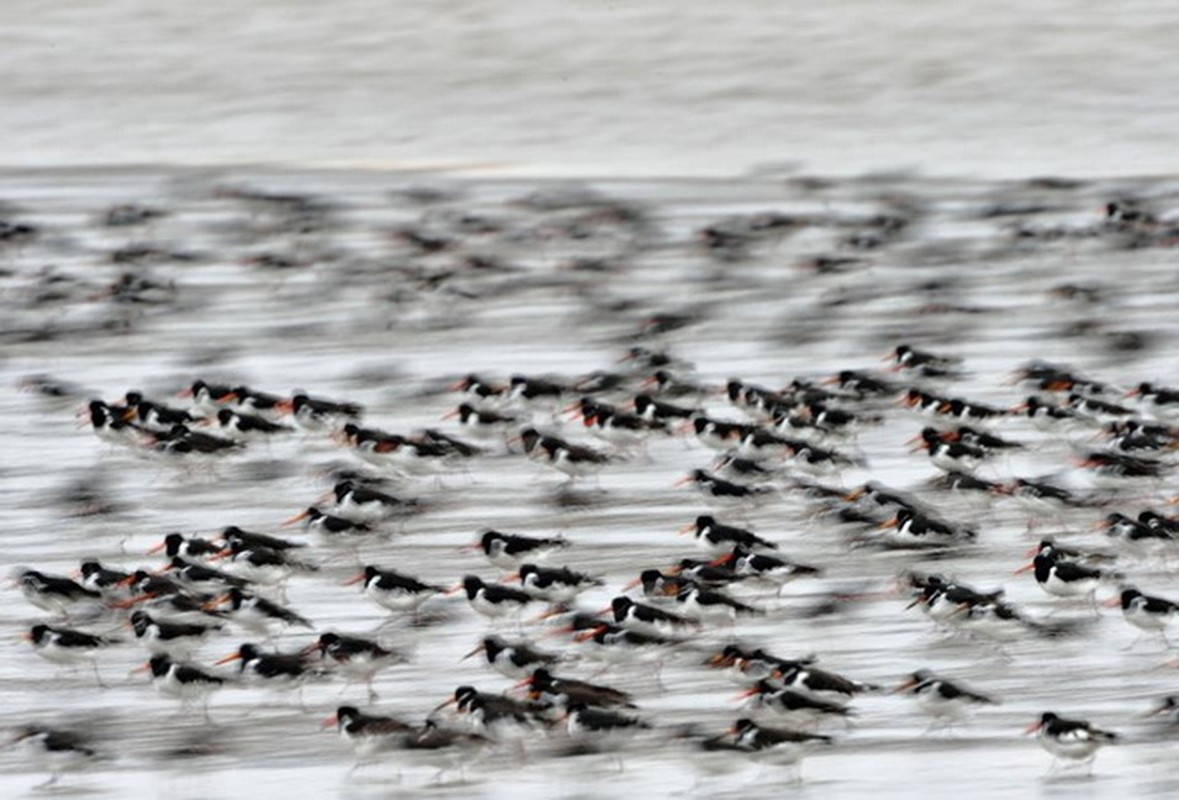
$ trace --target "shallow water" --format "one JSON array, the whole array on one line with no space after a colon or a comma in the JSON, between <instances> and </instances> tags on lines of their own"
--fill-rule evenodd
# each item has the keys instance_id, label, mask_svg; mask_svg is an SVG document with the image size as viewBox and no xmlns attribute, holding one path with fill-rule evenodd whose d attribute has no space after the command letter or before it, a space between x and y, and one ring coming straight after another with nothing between
<instances>
[{"instance_id":1,"label":"shallow water","mask_svg":"<svg viewBox=\"0 0 1179 800\"><path fill-rule=\"evenodd\" d=\"M433 425L459 401L445 386L466 372L576 375L609 368L632 343L665 348L695 365L691 378L714 386L733 376L772 386L852 368L878 369L882 355L903 341L963 357L968 374L945 391L1003 407L1023 400L1026 389L1004 384L1013 369L1034 358L1055 359L1124 389L1142 380L1173 383L1174 297L1173 249L1140 246L1100 228L1100 204L1129 194L1170 209L1177 185L1166 180L1103 182L1048 189L1022 183L884 178L815 184L777 180L609 180L583 187L642 210L643 227L583 219L587 204L564 182L325 171L108 170L0 174L6 218L40 226L38 239L0 252L3 352L0 362L0 439L7 563L67 574L87 555L118 566L160 563L143 554L170 529L209 536L228 524L270 532L329 487L322 469L350 456L323 436L293 436L207 465L111 447L76 425L75 410L91 395L114 400L133 387L168 398L197 378L234 380L281 394L297 389L363 402L368 423L397 432ZM754 600L768 615L706 632L700 650L738 636L786 656L815 652L825 668L888 687L925 666L1002 700L950 732L933 732L908 697L878 693L856 700L854 722L827 730L837 741L806 760L800 793L825 797L898 797L946 790L981 796L1174 795L1171 734L1140 716L1176 684L1159 642L1138 642L1118 612L1105 611L1075 639L1024 637L1001 645L943 636L904 599L884 594L904 568L944 571L981 588L999 588L1033 617L1088 619L1088 608L1048 599L1028 576L1012 576L1043 528L1065 529L1077 542L1112 546L1088 530L1103 511L1080 509L1027 530L1027 514L1006 500L972 506L922 489L936 470L902 443L924 424L915 414L884 404L885 425L865 429L854 446L868 465L827 479L851 487L869 478L923 495L946 515L977 527L979 543L943 556L857 547L786 486L755 506L717 511L773 539L794 559L824 567L827 575ZM12 589L0 595L4 629L0 670L0 724L11 728L33 719L92 729L109 760L62 781L61 792L112 796L249 797L265 794L600 797L623 791L765 797L782 793L783 773L739 760L719 777L683 746L653 737L617 766L603 756L555 757L561 735L533 744L524 764L510 748L433 784L436 767L397 755L349 776L352 753L318 723L343 701L365 704L364 689L335 681L306 687L304 711L295 698L235 687L213 697L210 728L128 672L145 658L132 640L99 660L107 689L96 691L92 674L47 667L17 635L41 615ZM397 490L428 502L428 510L353 556L315 545L322 572L290 581L290 603L324 630L376 633L411 652L410 661L378 676L379 710L419 720L463 682L500 692L509 682L463 656L489 627L460 597L432 604L448 621L413 630L340 585L363 563L379 562L445 585L466 573L497 574L480 556L458 551L484 526L535 534L561 533L574 544L558 561L604 576L609 586L585 596L586 608L599 608L645 566L667 565L695 551L675 530L709 507L675 480L715 455L691 439L652 440L648 452L610 465L559 504L559 475L499 449L441 478L409 479ZM668 655L659 689L646 668L616 668L596 679L634 691L641 714L663 730L688 722L718 734L741 712L734 685L691 652ZM1081 716L1126 734L1127 742L1101 752L1091 780L1067 771L1045 778L1050 758L1020 731L1046 710ZM996 430L1030 445L1028 452L983 466L990 479L1044 475L1079 489L1092 488L1068 445L1012 418ZM813 225L753 242L743 257L722 261L702 249L696 232L710 223L764 210L811 216ZM332 206L326 227L291 232L275 215L226 196L226 187L311 194ZM160 206L171 214L140 229L102 228L95 220L111 204L133 201ZM876 248L852 248L846 239L884 211L911 218L905 234ZM1120 569L1151 594L1179 594L1166 563L1123 557ZM127 269L158 284L160 302L116 302L103 292ZM448 251L423 257L389 234L407 223L458 239ZM12 749L3 749L0 788L16 796L44 778ZM1158 506L1174 492L1170 480L1129 487L1113 498L1122 511ZM19 388L33 374L48 374L82 387L61 403ZM134 241L186 256L155 256L131 267L111 263L110 252ZM653 314L691 311L693 322L667 335L642 333ZM207 643L197 657L206 666L248 639L235 630ZM79 480L100 482L105 514L64 495ZM805 266L817 254L856 256L845 272L824 273ZM1099 291L1097 303L1062 300L1049 291L1067 282ZM260 253L282 253L303 265L280 271L246 263ZM465 213L497 221L497 233L458 233ZM460 260L471 253L496 258L511 269L479 272ZM298 631L273 643L285 649L305 646L315 634ZM606 259L604 272L570 267L578 256ZM1060 237L1012 235L1016 221ZM863 595L813 615L834 593ZM706 405L735 419L742 413L711 396ZM559 673L590 678L596 668L575 663ZM564 421L565 436L587 439L579 425ZM995 216L999 206L1021 206L1026 213ZM423 206L426 188L442 199Z\"/></svg>"},{"instance_id":2,"label":"shallow water","mask_svg":"<svg viewBox=\"0 0 1179 800\"><path fill-rule=\"evenodd\" d=\"M554 175L730 175L763 165L838 176L911 168L932 174L1019 177L1036 174L1139 175L1174 172L1172 134L1179 126L1179 67L1172 56L1176 8L1163 0L1129 0L1112 11L1082 0L935 4L914 0L886 3L858 0L808 4L745 0L722 4L703 2L616 4L569 0L524 7L483 0L431 4L345 0L327 6L313 2L183 3L12 0L0 41L0 99L6 109L0 165L263 164L428 167Z\"/></svg>"}]
</instances>

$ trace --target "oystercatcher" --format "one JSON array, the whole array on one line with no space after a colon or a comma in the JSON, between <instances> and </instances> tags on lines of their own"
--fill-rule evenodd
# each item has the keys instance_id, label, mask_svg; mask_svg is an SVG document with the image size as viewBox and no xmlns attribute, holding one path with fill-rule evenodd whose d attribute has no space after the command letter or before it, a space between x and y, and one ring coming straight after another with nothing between
<instances>
[{"instance_id":1,"label":"oystercatcher","mask_svg":"<svg viewBox=\"0 0 1179 800\"><path fill-rule=\"evenodd\" d=\"M970 711L984 705L994 705L996 701L985 695L975 692L949 680L935 675L930 670L922 669L911 674L908 679L894 689L894 692L906 692L916 698L918 706L926 713L933 717L935 722L950 723L964 719Z\"/></svg>"},{"instance_id":2,"label":"oystercatcher","mask_svg":"<svg viewBox=\"0 0 1179 800\"><path fill-rule=\"evenodd\" d=\"M202 704L205 720L209 719L208 710L209 695L226 685L226 679L190 665L175 662L166 655L160 654L152 657L146 666L152 675L152 683L161 694L180 699L184 707L198 701Z\"/></svg>"},{"instance_id":3,"label":"oystercatcher","mask_svg":"<svg viewBox=\"0 0 1179 800\"><path fill-rule=\"evenodd\" d=\"M823 574L820 568L796 563L777 557L766 554L753 552L738 544L732 552L713 563L725 563L730 565L734 573L740 576L746 576L769 582L777 586L779 596L785 584L801 577L813 577Z\"/></svg>"},{"instance_id":4,"label":"oystercatcher","mask_svg":"<svg viewBox=\"0 0 1179 800\"><path fill-rule=\"evenodd\" d=\"M215 418L222 432L227 438L239 442L262 441L267 440L278 434L288 433L292 431L290 427L279 423L273 422L262 416L239 412L226 408L221 408Z\"/></svg>"},{"instance_id":5,"label":"oystercatcher","mask_svg":"<svg viewBox=\"0 0 1179 800\"><path fill-rule=\"evenodd\" d=\"M169 559L180 557L188 559L207 559L222 552L224 548L213 542L197 537L186 537L178 532L173 532L166 535L162 541L148 550L146 554L151 555L163 551Z\"/></svg>"},{"instance_id":6,"label":"oystercatcher","mask_svg":"<svg viewBox=\"0 0 1179 800\"><path fill-rule=\"evenodd\" d=\"M363 413L363 407L355 403L334 401L321 398L311 397L302 393L297 393L288 400L280 402L276 407L279 411L291 413L297 426L307 431L319 431L330 427L345 419L359 419Z\"/></svg>"},{"instance_id":7,"label":"oystercatcher","mask_svg":"<svg viewBox=\"0 0 1179 800\"><path fill-rule=\"evenodd\" d=\"M570 737L596 749L619 746L624 738L628 738L639 731L650 729L651 726L640 718L590 706L583 702L573 701L566 706L566 730Z\"/></svg>"},{"instance_id":8,"label":"oystercatcher","mask_svg":"<svg viewBox=\"0 0 1179 800\"><path fill-rule=\"evenodd\" d=\"M445 415L444 420L457 417L462 428L480 439L506 438L508 434L508 429L518 424L519 420L515 416L488 409L480 409L468 403L461 403L455 411Z\"/></svg>"},{"instance_id":9,"label":"oystercatcher","mask_svg":"<svg viewBox=\"0 0 1179 800\"><path fill-rule=\"evenodd\" d=\"M1110 607L1120 607L1127 622L1145 632L1159 634L1165 644L1170 647L1164 631L1179 610L1179 604L1161 597L1145 595L1133 586L1124 586L1118 597L1112 598L1105 604Z\"/></svg>"},{"instance_id":10,"label":"oystercatcher","mask_svg":"<svg viewBox=\"0 0 1179 800\"><path fill-rule=\"evenodd\" d=\"M845 705L817 698L805 693L777 685L767 680L759 680L755 685L742 692L740 697L749 698L748 703L755 708L766 708L780 715L797 720L802 724L809 724L825 719L849 717L853 712Z\"/></svg>"},{"instance_id":11,"label":"oystercatcher","mask_svg":"<svg viewBox=\"0 0 1179 800\"><path fill-rule=\"evenodd\" d=\"M205 605L209 607L216 607L225 603L229 604L229 619L252 632L268 636L272 636L290 626L298 626L314 630L314 624L304 617L259 595L254 594L237 587L232 587L224 594Z\"/></svg>"},{"instance_id":12,"label":"oystercatcher","mask_svg":"<svg viewBox=\"0 0 1179 800\"><path fill-rule=\"evenodd\" d=\"M402 744L408 736L415 731L414 726L395 717L374 715L363 713L353 706L339 706L335 713L322 723L323 727L337 727L339 735L353 747L356 759L351 772L370 761L372 756L379 752L393 749Z\"/></svg>"},{"instance_id":13,"label":"oystercatcher","mask_svg":"<svg viewBox=\"0 0 1179 800\"><path fill-rule=\"evenodd\" d=\"M596 474L601 468L612 460L610 456L587 447L571 444L559 438L541 435L535 428L526 428L520 433L520 438L529 457L566 474L571 481L577 478Z\"/></svg>"},{"instance_id":14,"label":"oystercatcher","mask_svg":"<svg viewBox=\"0 0 1179 800\"><path fill-rule=\"evenodd\" d=\"M38 724L21 726L13 740L13 744L19 744L29 750L33 761L50 772L50 777L36 788L44 788L54 784L60 779L62 772L78 770L89 766L99 760L99 753L90 745L88 737L74 732L51 728Z\"/></svg>"},{"instance_id":15,"label":"oystercatcher","mask_svg":"<svg viewBox=\"0 0 1179 800\"><path fill-rule=\"evenodd\" d=\"M405 662L404 655L389 649L375 641L355 636L327 632L322 634L315 642L304 649L300 655L306 656L318 652L321 660L331 665L333 669L347 675L349 684L355 680L363 681L368 689L370 700L377 696L373 686L373 682L377 673L393 664Z\"/></svg>"},{"instance_id":16,"label":"oystercatcher","mask_svg":"<svg viewBox=\"0 0 1179 800\"><path fill-rule=\"evenodd\" d=\"M894 518L883 523L878 527L888 532L883 542L891 547L908 548L947 547L972 542L978 534L971 530L954 526L907 509L900 509Z\"/></svg>"},{"instance_id":17,"label":"oystercatcher","mask_svg":"<svg viewBox=\"0 0 1179 800\"><path fill-rule=\"evenodd\" d=\"M463 578L461 584L448 592L463 590L473 610L488 618L500 618L506 616L519 616L527 605L536 600L532 595L507 586L487 583L477 576L468 575Z\"/></svg>"},{"instance_id":18,"label":"oystercatcher","mask_svg":"<svg viewBox=\"0 0 1179 800\"><path fill-rule=\"evenodd\" d=\"M650 605L637 603L628 597L620 595L614 598L609 607L615 622L627 629L650 635L662 637L671 637L690 632L699 626L699 622Z\"/></svg>"},{"instance_id":19,"label":"oystercatcher","mask_svg":"<svg viewBox=\"0 0 1179 800\"><path fill-rule=\"evenodd\" d=\"M304 520L306 529L320 534L327 542L341 542L372 534L372 529L368 525L323 512L319 508L312 506L285 521L283 525L292 525Z\"/></svg>"},{"instance_id":20,"label":"oystercatcher","mask_svg":"<svg viewBox=\"0 0 1179 800\"><path fill-rule=\"evenodd\" d=\"M764 610L738 601L720 592L702 587L687 581L675 596L677 604L687 617L702 621L724 621L731 622L741 615L756 616L765 614Z\"/></svg>"},{"instance_id":21,"label":"oystercatcher","mask_svg":"<svg viewBox=\"0 0 1179 800\"><path fill-rule=\"evenodd\" d=\"M561 536L543 538L504 533L493 530L486 530L480 534L480 539L473 547L481 550L494 565L506 570L516 570L524 560L539 560L549 556L555 551L569 546L569 542Z\"/></svg>"},{"instance_id":22,"label":"oystercatcher","mask_svg":"<svg viewBox=\"0 0 1179 800\"><path fill-rule=\"evenodd\" d=\"M66 577L48 575L32 569L21 572L18 580L21 590L27 600L40 609L66 617L77 604L89 601L99 602L104 598L100 592L89 589Z\"/></svg>"},{"instance_id":23,"label":"oystercatcher","mask_svg":"<svg viewBox=\"0 0 1179 800\"><path fill-rule=\"evenodd\" d=\"M942 432L930 427L925 427L920 434L917 442L918 446L926 450L931 463L946 472L973 472L987 457L987 452L981 448L958 441L947 441Z\"/></svg>"},{"instance_id":24,"label":"oystercatcher","mask_svg":"<svg viewBox=\"0 0 1179 800\"><path fill-rule=\"evenodd\" d=\"M208 638L213 631L220 630L221 626L166 622L157 620L143 610L137 610L130 616L130 623L137 637L153 655L165 655L174 661L183 662L190 660L194 654Z\"/></svg>"},{"instance_id":25,"label":"oystercatcher","mask_svg":"<svg viewBox=\"0 0 1179 800\"><path fill-rule=\"evenodd\" d=\"M1087 762L1091 764L1098 750L1103 744L1115 742L1120 738L1118 734L1103 730L1085 721L1061 718L1052 712L1045 712L1038 721L1029 726L1025 733L1037 733L1040 744L1054 757L1054 766L1057 758Z\"/></svg>"},{"instance_id":26,"label":"oystercatcher","mask_svg":"<svg viewBox=\"0 0 1179 800\"><path fill-rule=\"evenodd\" d=\"M749 754L756 761L773 765L797 768L803 758L815 745L833 743L833 738L824 735L779 728L760 726L751 719L741 718L736 721L729 732L735 739L736 745ZM796 774L796 781L801 781L801 772Z\"/></svg>"},{"instance_id":27,"label":"oystercatcher","mask_svg":"<svg viewBox=\"0 0 1179 800\"><path fill-rule=\"evenodd\" d=\"M553 676L545 667L534 669L532 674L517 685L527 687L531 698L568 709L570 704L581 703L587 706L602 708L623 707L634 708L630 694L610 687L588 683L583 681Z\"/></svg>"},{"instance_id":28,"label":"oystercatcher","mask_svg":"<svg viewBox=\"0 0 1179 800\"><path fill-rule=\"evenodd\" d=\"M383 569L374 565L366 565L362 573L347 581L343 585L351 585L363 582L362 591L364 595L385 609L392 611L410 611L416 615L418 608L432 597L442 595L447 591L445 587L425 583L411 576L389 569Z\"/></svg>"},{"instance_id":29,"label":"oystercatcher","mask_svg":"<svg viewBox=\"0 0 1179 800\"><path fill-rule=\"evenodd\" d=\"M1017 570L1017 574L1033 569L1037 584L1046 592L1057 597L1082 597L1092 599L1101 582L1109 576L1101 570L1063 559L1049 546L1040 550L1031 563Z\"/></svg>"},{"instance_id":30,"label":"oystercatcher","mask_svg":"<svg viewBox=\"0 0 1179 800\"><path fill-rule=\"evenodd\" d=\"M676 486L691 483L704 495L705 499L724 504L734 503L742 503L765 495L771 492L770 487L760 486L750 486L727 481L713 475L702 469L695 469L688 475L676 482Z\"/></svg>"},{"instance_id":31,"label":"oystercatcher","mask_svg":"<svg viewBox=\"0 0 1179 800\"><path fill-rule=\"evenodd\" d=\"M961 366L962 362L961 358L941 356L929 352L916 349L906 344L902 344L896 347L890 357L894 364L894 369L901 370L910 370L924 377L937 378L954 378L962 376Z\"/></svg>"},{"instance_id":32,"label":"oystercatcher","mask_svg":"<svg viewBox=\"0 0 1179 800\"><path fill-rule=\"evenodd\" d=\"M33 625L25 636L31 643L36 653L47 660L59 664L74 666L88 662L93 669L98 686L105 686L98 671L97 658L102 649L119 643L119 640L62 627L57 627L44 624Z\"/></svg>"},{"instance_id":33,"label":"oystercatcher","mask_svg":"<svg viewBox=\"0 0 1179 800\"><path fill-rule=\"evenodd\" d=\"M683 534L694 533L698 547L716 555L727 554L737 547L750 551L769 549L777 549L777 545L745 529L719 523L711 515L701 515L696 518L695 522L687 525L680 529L679 533Z\"/></svg>"},{"instance_id":34,"label":"oystercatcher","mask_svg":"<svg viewBox=\"0 0 1179 800\"><path fill-rule=\"evenodd\" d=\"M539 567L531 562L520 566L518 574L524 592L550 603L560 603L572 601L578 594L592 588L606 585L601 579L565 568L555 569Z\"/></svg>"},{"instance_id":35,"label":"oystercatcher","mask_svg":"<svg viewBox=\"0 0 1179 800\"><path fill-rule=\"evenodd\" d=\"M531 644L523 641L510 642L493 634L484 638L478 647L465 655L463 659L470 658L481 653L485 655L487 663L505 677L519 679L531 674L538 667L549 667L559 662L560 656L534 649Z\"/></svg>"}]
</instances>

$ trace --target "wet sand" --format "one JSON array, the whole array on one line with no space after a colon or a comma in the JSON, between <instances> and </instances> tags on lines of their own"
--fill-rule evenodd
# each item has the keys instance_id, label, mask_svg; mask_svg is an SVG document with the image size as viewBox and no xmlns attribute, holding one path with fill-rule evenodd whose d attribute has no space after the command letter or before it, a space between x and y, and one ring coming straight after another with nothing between
<instances>
[{"instance_id":1,"label":"wet sand","mask_svg":"<svg viewBox=\"0 0 1179 800\"><path fill-rule=\"evenodd\" d=\"M111 447L76 425L75 410L92 395L114 401L130 388L169 398L197 378L360 401L370 424L393 431L456 426L438 420L460 401L446 386L472 370L500 380L514 373L572 376L612 369L631 345L665 349L694 366L683 375L712 386L732 377L770 386L825 378L844 368L882 369L881 358L902 341L964 358L965 376L938 389L1005 408L1029 394L1006 379L1032 358L1055 360L1125 390L1144 380L1174 384L1175 256L1167 226L1121 227L1104 221L1104 203L1129 198L1172 218L1178 182L1166 178L1084 182L935 180L899 175L859 179L603 180L588 184L417 173L144 169L10 172L0 176L1 219L37 227L31 241L0 244L0 441L8 564L67 574L87 555L121 567L159 563L143 553L171 529L208 536L228 524L270 532L328 488L324 468L357 461L325 436L292 436L207 465ZM824 730L837 740L805 761L800 792L821 797L904 796L947 790L982 796L1173 795L1170 733L1141 715L1176 685L1158 641L1138 643L1119 612L1106 610L1075 639L1020 638L1002 645L943 636L906 599L882 594L903 569L940 570L981 588L1006 588L1008 598L1036 618L1087 619L1087 608L1049 599L1027 575L1013 576L1044 527L1079 543L1113 547L1091 529L1104 510L1068 511L1029 534L1027 513L1007 500L971 505L925 488L938 471L903 443L923 426L920 416L884 403L884 422L846 446L867 463L825 480L851 488L871 479L919 494L942 512L979 530L978 544L939 555L856 547L785 482L761 503L717 512L774 540L792 558L824 567L825 575L755 599L769 614L706 632L701 651L736 637L787 656L815 652L824 668L889 687L925 666L1002 700L950 732L932 731L909 697L877 693L856 700L854 721ZM519 763L515 751L493 753L460 776L397 755L348 775L353 755L320 721L343 701L365 705L365 689L335 681L306 687L304 712L294 698L234 687L213 697L209 727L127 672L145 659L130 633L98 662L108 689L96 690L92 673L47 666L18 635L42 616L14 589L3 593L2 725L9 729L34 719L94 731L107 760L47 791L108 796L249 797L265 794L600 797L622 792L755 797L781 795L784 773L738 760L728 776L714 776L686 746L653 735L617 768L606 756L557 757L559 732ZM585 596L586 608L599 608L644 566L665 566L696 551L674 531L710 507L675 480L714 459L714 452L683 436L663 439L563 493L560 475L498 447L455 472L398 485L428 509L354 555L313 547L322 571L290 581L290 603L324 630L374 634L411 649L411 660L378 676L379 710L419 720L463 682L500 692L509 682L473 660L459 661L490 626L459 597L430 604L447 621L414 630L341 585L361 563L379 562L445 585L465 574L498 575L481 556L458 551L482 528L566 536L573 544L556 562L603 576L608 586ZM718 734L740 713L735 686L693 652L668 655L658 688L646 668L617 667L597 679L633 691L641 714L661 729L689 723ZM1045 777L1050 757L1020 731L1047 709L1083 717L1126 734L1126 743L1102 750L1092 779L1067 771ZM1081 491L1095 488L1073 457L1094 432L1064 442L1015 417L994 427L1030 448L981 467L990 480L1044 476ZM1123 557L1118 568L1148 593L1179 595L1165 561ZM43 779L15 749L0 750L0 787L16 797ZM1168 478L1107 496L1118 511L1162 506L1175 487ZM99 224L109 207L130 201L160 208L167 215L130 229ZM298 214L243 200L240 189L314 197ZM78 393L56 401L21 386L34 374L76 384ZM202 647L197 660L207 665L249 638L232 629ZM395 233L408 227L450 240L438 253L426 253ZM740 234L734 247L706 249L700 231L711 226ZM299 631L273 642L284 649L306 646L316 634ZM782 214L774 230L749 232L755 214ZM579 423L537 420L586 441ZM718 395L703 400L715 413L740 418ZM662 333L653 322L673 314L684 326ZM561 671L586 679L597 670L580 662ZM69 491L81 482L97 491L80 501ZM149 282L117 288L123 274Z\"/></svg>"}]
</instances>

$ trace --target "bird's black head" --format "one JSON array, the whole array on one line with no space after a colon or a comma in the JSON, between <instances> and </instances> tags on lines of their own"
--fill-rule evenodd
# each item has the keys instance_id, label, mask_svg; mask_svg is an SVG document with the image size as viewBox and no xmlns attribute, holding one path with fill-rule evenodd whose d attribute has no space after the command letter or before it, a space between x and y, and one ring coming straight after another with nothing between
<instances>
[{"instance_id":1,"label":"bird's black head","mask_svg":"<svg viewBox=\"0 0 1179 800\"><path fill-rule=\"evenodd\" d=\"M741 736L751 730L756 729L756 723L752 720L748 718L739 718L734 724L732 728L733 732Z\"/></svg>"},{"instance_id":2,"label":"bird's black head","mask_svg":"<svg viewBox=\"0 0 1179 800\"><path fill-rule=\"evenodd\" d=\"M538 569L537 565L531 563L527 563L520 566L518 573L522 581L525 580L531 575L537 573Z\"/></svg>"},{"instance_id":3,"label":"bird's black head","mask_svg":"<svg viewBox=\"0 0 1179 800\"><path fill-rule=\"evenodd\" d=\"M634 604L630 598L623 596L616 596L611 603L611 607L617 619L626 613Z\"/></svg>"},{"instance_id":4,"label":"bird's black head","mask_svg":"<svg viewBox=\"0 0 1179 800\"><path fill-rule=\"evenodd\" d=\"M34 626L30 630L30 640L35 644L40 644L46 635L50 630L49 626L44 624L39 624Z\"/></svg>"},{"instance_id":5,"label":"bird's black head","mask_svg":"<svg viewBox=\"0 0 1179 800\"><path fill-rule=\"evenodd\" d=\"M520 438L527 452L531 452L540 440L540 433L534 428L529 427L521 431Z\"/></svg>"},{"instance_id":6,"label":"bird's black head","mask_svg":"<svg viewBox=\"0 0 1179 800\"><path fill-rule=\"evenodd\" d=\"M467 685L462 685L457 687L454 693L454 698L459 709L464 711L469 710L472 701L478 694L477 690L473 686Z\"/></svg>"},{"instance_id":7,"label":"bird's black head","mask_svg":"<svg viewBox=\"0 0 1179 800\"><path fill-rule=\"evenodd\" d=\"M341 725L345 725L350 723L360 716L360 712L356 707L350 706L341 706L337 708L336 717Z\"/></svg>"},{"instance_id":8,"label":"bird's black head","mask_svg":"<svg viewBox=\"0 0 1179 800\"><path fill-rule=\"evenodd\" d=\"M332 632L327 632L322 634L317 641L316 645L321 654L340 641L340 636Z\"/></svg>"},{"instance_id":9,"label":"bird's black head","mask_svg":"<svg viewBox=\"0 0 1179 800\"><path fill-rule=\"evenodd\" d=\"M162 677L166 675L170 669L172 665L170 658L166 655L156 655L150 659L149 664L153 677Z\"/></svg>"},{"instance_id":10,"label":"bird's black head","mask_svg":"<svg viewBox=\"0 0 1179 800\"><path fill-rule=\"evenodd\" d=\"M218 411L217 418L219 424L223 426L227 425L231 422L235 415L231 409L224 408Z\"/></svg>"},{"instance_id":11,"label":"bird's black head","mask_svg":"<svg viewBox=\"0 0 1179 800\"><path fill-rule=\"evenodd\" d=\"M480 546L484 551L484 552L489 554L493 543L504 538L502 534L493 530L487 530L481 535L480 542Z\"/></svg>"},{"instance_id":12,"label":"bird's black head","mask_svg":"<svg viewBox=\"0 0 1179 800\"><path fill-rule=\"evenodd\" d=\"M463 577L462 584L469 600L473 600L479 591L484 585L483 580L477 576L469 575Z\"/></svg>"}]
</instances>

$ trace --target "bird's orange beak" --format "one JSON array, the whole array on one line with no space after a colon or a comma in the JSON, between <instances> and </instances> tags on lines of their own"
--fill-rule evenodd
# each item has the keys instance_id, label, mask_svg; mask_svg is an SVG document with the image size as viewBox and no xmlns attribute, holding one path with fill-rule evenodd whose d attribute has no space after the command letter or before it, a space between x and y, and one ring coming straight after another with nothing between
<instances>
[{"instance_id":1,"label":"bird's orange beak","mask_svg":"<svg viewBox=\"0 0 1179 800\"><path fill-rule=\"evenodd\" d=\"M208 601L201 606L202 611L211 611L230 600L230 594L226 594Z\"/></svg>"},{"instance_id":2,"label":"bird's orange beak","mask_svg":"<svg viewBox=\"0 0 1179 800\"><path fill-rule=\"evenodd\" d=\"M283 521L282 526L284 527L288 527L297 523L309 517L310 516L309 511L306 510L288 519Z\"/></svg>"},{"instance_id":3,"label":"bird's orange beak","mask_svg":"<svg viewBox=\"0 0 1179 800\"><path fill-rule=\"evenodd\" d=\"M321 724L321 728L325 728L334 727L339 724L339 719L337 714L333 714L324 720Z\"/></svg>"},{"instance_id":4,"label":"bird's orange beak","mask_svg":"<svg viewBox=\"0 0 1179 800\"><path fill-rule=\"evenodd\" d=\"M1034 561L1033 561L1014 571L1013 574L1022 574L1026 572L1031 571L1035 566Z\"/></svg>"},{"instance_id":5,"label":"bird's orange beak","mask_svg":"<svg viewBox=\"0 0 1179 800\"><path fill-rule=\"evenodd\" d=\"M224 665L240 659L243 657L238 653L233 653L218 660L213 664L216 666Z\"/></svg>"},{"instance_id":6,"label":"bird's orange beak","mask_svg":"<svg viewBox=\"0 0 1179 800\"><path fill-rule=\"evenodd\" d=\"M354 585L366 579L366 572L362 572L357 575L344 582L342 585L345 586L349 586Z\"/></svg>"},{"instance_id":7,"label":"bird's orange beak","mask_svg":"<svg viewBox=\"0 0 1179 800\"><path fill-rule=\"evenodd\" d=\"M166 542L163 541L153 546L144 553L148 555L153 555L158 553L164 550L167 546Z\"/></svg>"},{"instance_id":8,"label":"bird's orange beak","mask_svg":"<svg viewBox=\"0 0 1179 800\"><path fill-rule=\"evenodd\" d=\"M1036 732L1040 730L1043 726L1043 721L1038 720L1024 730L1024 735L1028 735Z\"/></svg>"},{"instance_id":9,"label":"bird's orange beak","mask_svg":"<svg viewBox=\"0 0 1179 800\"><path fill-rule=\"evenodd\" d=\"M486 651L486 645L482 643L474 649L463 656L460 661L468 659Z\"/></svg>"}]
</instances>

